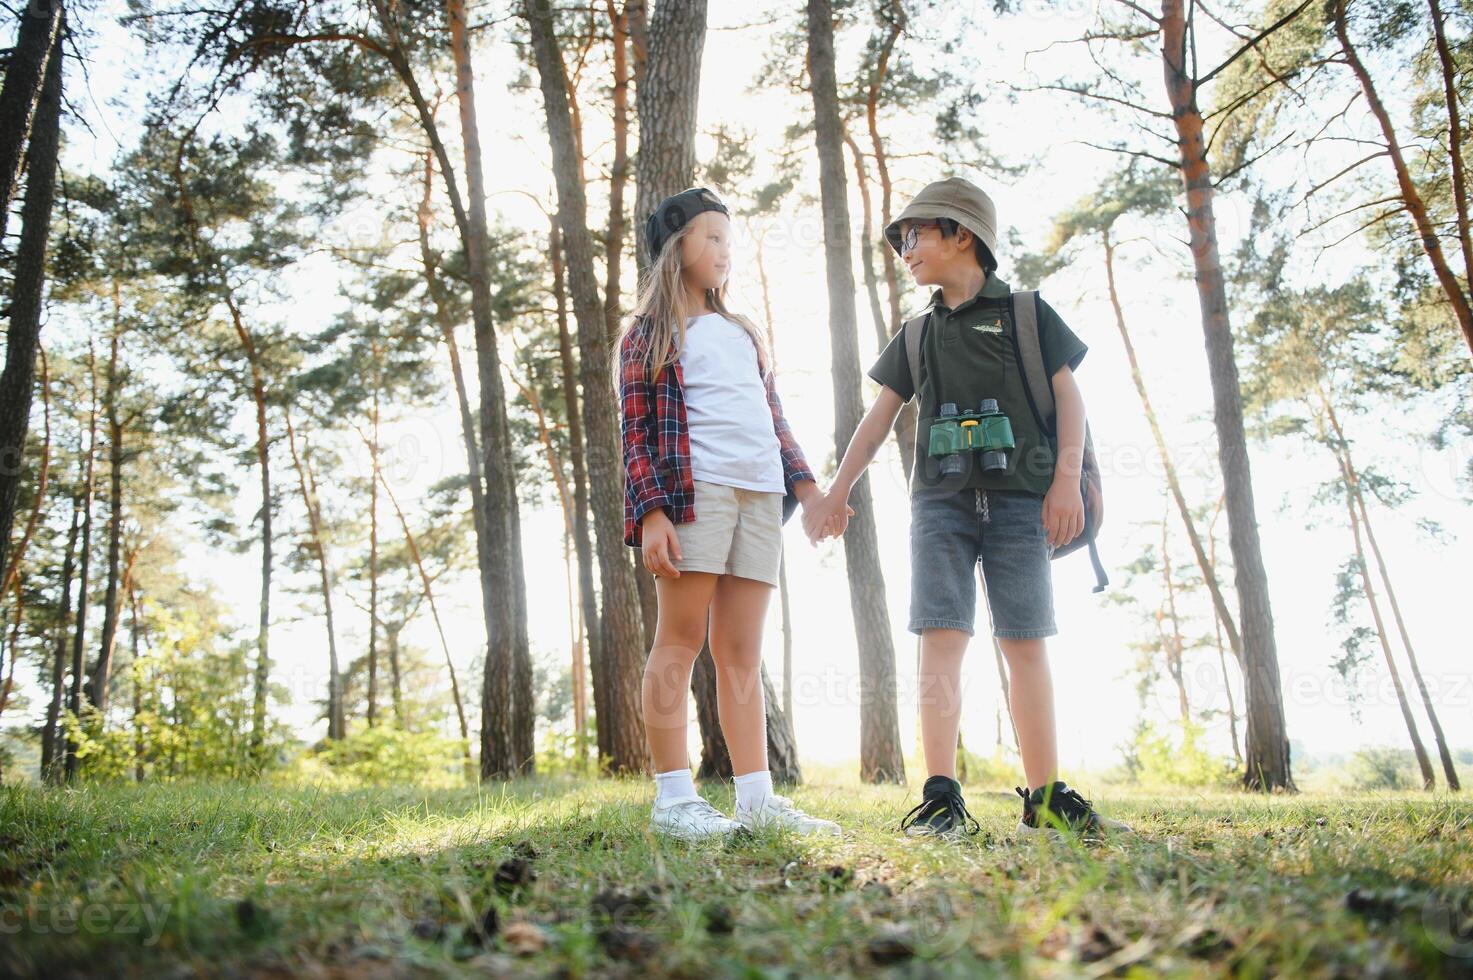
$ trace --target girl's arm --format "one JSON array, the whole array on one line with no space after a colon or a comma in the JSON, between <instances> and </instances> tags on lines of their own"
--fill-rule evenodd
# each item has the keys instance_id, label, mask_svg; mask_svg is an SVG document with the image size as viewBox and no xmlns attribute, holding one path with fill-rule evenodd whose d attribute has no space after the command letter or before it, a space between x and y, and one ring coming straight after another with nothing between
<instances>
[{"instance_id":1,"label":"girl's arm","mask_svg":"<svg viewBox=\"0 0 1473 980\"><path fill-rule=\"evenodd\" d=\"M632 332L625 337L620 356L620 405L623 458L628 484L634 496L634 520L638 525L647 513L654 509L672 507L672 501L660 482L655 468L655 448L650 437L651 418L655 410L653 389L646 375L644 360Z\"/></svg>"},{"instance_id":2,"label":"girl's arm","mask_svg":"<svg viewBox=\"0 0 1473 980\"><path fill-rule=\"evenodd\" d=\"M767 398L773 418L774 429L780 444L785 486L792 490L800 501L806 501L809 496L819 492L815 477L785 417L775 385L775 376L769 372L764 379Z\"/></svg>"}]
</instances>

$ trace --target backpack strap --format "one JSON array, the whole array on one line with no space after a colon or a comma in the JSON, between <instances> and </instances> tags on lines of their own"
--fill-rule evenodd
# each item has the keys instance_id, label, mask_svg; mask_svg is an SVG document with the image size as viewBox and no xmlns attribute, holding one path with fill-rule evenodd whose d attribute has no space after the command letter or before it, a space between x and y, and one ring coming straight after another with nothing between
<instances>
[{"instance_id":1,"label":"backpack strap","mask_svg":"<svg viewBox=\"0 0 1473 980\"><path fill-rule=\"evenodd\" d=\"M920 371L921 357L921 340L930 309L907 320L902 327L906 354L913 386L913 397L919 399L921 383Z\"/></svg>"},{"instance_id":2,"label":"backpack strap","mask_svg":"<svg viewBox=\"0 0 1473 980\"><path fill-rule=\"evenodd\" d=\"M1051 381L1046 370L1039 333L1038 290L1012 291L1011 298L1016 341L1026 387L1046 434L1051 436L1056 433L1055 404Z\"/></svg>"},{"instance_id":3,"label":"backpack strap","mask_svg":"<svg viewBox=\"0 0 1473 980\"><path fill-rule=\"evenodd\" d=\"M1028 395L1040 423L1048 437L1056 438L1056 408L1051 379L1046 369L1039 331L1039 294L1036 289L1011 292L1015 341ZM1096 577L1095 593L1102 592L1108 584L1108 578L1097 551L1096 538L1097 527L1090 496L1100 494L1098 474L1094 467L1094 451L1089 427L1086 419L1084 452L1087 460L1081 467L1081 492L1085 501L1086 526L1082 535L1086 538L1090 558Z\"/></svg>"}]
</instances>

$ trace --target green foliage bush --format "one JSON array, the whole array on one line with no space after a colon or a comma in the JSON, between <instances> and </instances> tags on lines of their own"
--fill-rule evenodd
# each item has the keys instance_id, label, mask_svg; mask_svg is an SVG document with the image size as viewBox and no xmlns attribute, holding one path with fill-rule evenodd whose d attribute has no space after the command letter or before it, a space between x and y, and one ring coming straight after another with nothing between
<instances>
[{"instance_id":1,"label":"green foliage bush","mask_svg":"<svg viewBox=\"0 0 1473 980\"><path fill-rule=\"evenodd\" d=\"M1386 747L1374 747L1357 750L1349 761L1348 772L1354 788L1361 790L1406 790L1420 787L1421 783L1411 751Z\"/></svg>"},{"instance_id":2,"label":"green foliage bush","mask_svg":"<svg viewBox=\"0 0 1473 980\"><path fill-rule=\"evenodd\" d=\"M463 745L460 741L429 732L411 732L389 725L353 727L345 739L333 741L323 741L296 760L288 777L310 781L325 778L332 783L377 785L400 784L443 787L463 785L466 777Z\"/></svg>"},{"instance_id":3,"label":"green foliage bush","mask_svg":"<svg viewBox=\"0 0 1473 980\"><path fill-rule=\"evenodd\" d=\"M1202 726L1194 722L1182 724L1179 737L1159 728L1151 720L1143 719L1137 725L1131 741L1127 744L1123 772L1124 780L1141 786L1211 788L1228 788L1236 783L1237 776L1230 762L1209 752L1204 745Z\"/></svg>"}]
</instances>

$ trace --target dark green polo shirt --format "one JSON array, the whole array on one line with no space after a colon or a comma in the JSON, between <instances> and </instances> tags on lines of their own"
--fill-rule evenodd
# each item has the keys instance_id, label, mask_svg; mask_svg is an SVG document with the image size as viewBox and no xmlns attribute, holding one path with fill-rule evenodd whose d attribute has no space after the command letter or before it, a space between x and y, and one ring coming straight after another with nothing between
<instances>
[{"instance_id":1,"label":"dark green polo shirt","mask_svg":"<svg viewBox=\"0 0 1473 980\"><path fill-rule=\"evenodd\" d=\"M927 458L930 426L940 404L955 401L959 411L976 411L982 398L995 398L1001 411L1009 417L1015 442L1005 472L987 473L974 463L954 486L993 489L1022 489L1044 494L1052 483L1055 455L1031 408L1013 341L1008 284L991 273L976 295L953 310L944 306L939 288L932 295L929 320L921 338L921 386L916 433L916 467L911 476L911 490L940 484L939 460ZM1064 364L1075 370L1088 349L1053 308L1040 298L1038 327L1046 371L1050 377ZM873 380L894 390L907 402L915 395L902 330L895 334L867 373Z\"/></svg>"}]
</instances>

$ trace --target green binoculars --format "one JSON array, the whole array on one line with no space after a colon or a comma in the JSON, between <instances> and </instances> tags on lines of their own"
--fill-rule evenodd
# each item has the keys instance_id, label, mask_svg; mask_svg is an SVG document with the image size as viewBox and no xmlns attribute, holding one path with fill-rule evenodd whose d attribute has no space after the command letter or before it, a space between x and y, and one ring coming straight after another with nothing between
<instances>
[{"instance_id":1,"label":"green binoculars","mask_svg":"<svg viewBox=\"0 0 1473 980\"><path fill-rule=\"evenodd\" d=\"M951 476L963 474L966 466L963 454L975 451L981 454L979 463L984 472L1002 472L1008 468L1008 451L1015 447L1010 419L1000 412L995 399L983 399L976 412L959 412L956 403L943 403L930 427L928 457L940 458L940 474Z\"/></svg>"}]
</instances>

